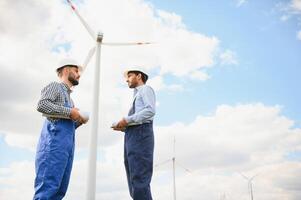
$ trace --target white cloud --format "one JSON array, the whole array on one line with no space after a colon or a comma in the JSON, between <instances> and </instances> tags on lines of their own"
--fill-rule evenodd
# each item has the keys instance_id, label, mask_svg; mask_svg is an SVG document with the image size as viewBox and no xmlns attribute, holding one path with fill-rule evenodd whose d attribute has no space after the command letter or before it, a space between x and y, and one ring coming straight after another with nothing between
<instances>
[{"instance_id":1,"label":"white cloud","mask_svg":"<svg viewBox=\"0 0 301 200\"><path fill-rule=\"evenodd\" d=\"M12 163L11 165L6 168L0 168L0 180L1 190L0 188L1 199L6 200L10 199L15 200L27 199L31 199L33 195L33 188L34 180L33 182L34 172L34 163L32 162L26 161L22 161L20 162Z\"/></svg>"},{"instance_id":2,"label":"white cloud","mask_svg":"<svg viewBox=\"0 0 301 200\"><path fill-rule=\"evenodd\" d=\"M247 0L235 0L237 1L236 4L237 7L241 7L243 4L247 3Z\"/></svg>"},{"instance_id":3,"label":"white cloud","mask_svg":"<svg viewBox=\"0 0 301 200\"><path fill-rule=\"evenodd\" d=\"M297 39L300 40L301 40L301 30L297 32Z\"/></svg>"},{"instance_id":4,"label":"white cloud","mask_svg":"<svg viewBox=\"0 0 301 200\"><path fill-rule=\"evenodd\" d=\"M223 65L238 65L238 62L236 53L230 50L226 50L226 51L220 54L220 58L222 66Z\"/></svg>"},{"instance_id":5,"label":"white cloud","mask_svg":"<svg viewBox=\"0 0 301 200\"><path fill-rule=\"evenodd\" d=\"M291 15L282 15L280 19L280 20L284 22L288 20L289 20L290 16Z\"/></svg>"},{"instance_id":6,"label":"white cloud","mask_svg":"<svg viewBox=\"0 0 301 200\"><path fill-rule=\"evenodd\" d=\"M4 139L7 144L13 147L17 147L31 150L33 153L36 149L36 145L38 141L37 139L37 135L33 135L24 133L23 134L17 133L10 133L6 134L5 139ZM7 132L5 131L1 131L4 133L6 133Z\"/></svg>"},{"instance_id":7,"label":"white cloud","mask_svg":"<svg viewBox=\"0 0 301 200\"><path fill-rule=\"evenodd\" d=\"M41 2L34 0L20 1L22 0L17 0L13 2L7 1L1 1L0 6L1 4L0 11L1 12L0 27L1 33L7 36L11 35L21 37L23 37L33 33L34 32L40 30L40 24L47 22L47 18L50 17L49 7L49 3L45 2Z\"/></svg>"},{"instance_id":8,"label":"white cloud","mask_svg":"<svg viewBox=\"0 0 301 200\"><path fill-rule=\"evenodd\" d=\"M283 159L284 154L291 150L301 148L297 143L300 139L300 129L291 130L293 122L285 117L279 116L280 107L267 107L261 104L250 105L239 105L234 107L228 106L219 106L214 114L208 117L202 116L197 117L194 122L186 125L182 123L174 124L167 127L158 127L156 131L160 139L157 148L157 154L160 160L164 160L171 156L173 135L177 136L177 152L178 158L188 166L192 168L227 168L241 170L279 161ZM167 142L169 137L170 143L159 143L162 142ZM192 159L199 157L203 159Z\"/></svg>"},{"instance_id":9,"label":"white cloud","mask_svg":"<svg viewBox=\"0 0 301 200\"><path fill-rule=\"evenodd\" d=\"M178 15L174 13L170 13L162 10L158 10L158 14L160 17L160 21L164 24L168 25L168 26L173 28L176 29L184 29L185 27L185 25L183 24L181 16Z\"/></svg>"},{"instance_id":10,"label":"white cloud","mask_svg":"<svg viewBox=\"0 0 301 200\"><path fill-rule=\"evenodd\" d=\"M184 90L183 86L180 84L172 84L168 85L165 83L163 78L161 77L163 76L156 76L152 78L148 81L151 86L153 87L155 91L160 91L162 90L175 92L179 92Z\"/></svg>"},{"instance_id":11,"label":"white cloud","mask_svg":"<svg viewBox=\"0 0 301 200\"><path fill-rule=\"evenodd\" d=\"M299 15L301 12L301 1L299 0L291 0L287 2L281 2L277 3L275 7L282 12L286 13L281 17L281 20L285 19L286 20L294 15Z\"/></svg>"},{"instance_id":12,"label":"white cloud","mask_svg":"<svg viewBox=\"0 0 301 200\"><path fill-rule=\"evenodd\" d=\"M290 5L292 9L296 11L297 12L301 12L301 0L292 0L291 3L291 5Z\"/></svg>"},{"instance_id":13,"label":"white cloud","mask_svg":"<svg viewBox=\"0 0 301 200\"><path fill-rule=\"evenodd\" d=\"M190 76L191 79L206 81L207 80L210 78L208 74L202 71L195 71L191 73Z\"/></svg>"},{"instance_id":14,"label":"white cloud","mask_svg":"<svg viewBox=\"0 0 301 200\"><path fill-rule=\"evenodd\" d=\"M167 73L171 73L176 76L188 76L192 73L198 73L202 68L211 67L214 63L213 58L215 54L216 48L219 42L216 38L207 38L201 35L197 34L189 34L187 31L181 30L177 32L171 32L171 38L165 39L164 45L161 50L168 56L164 57L161 57L162 66L161 73L163 74ZM194 52L197 52L196 57L192 57L189 51L188 46L192 48ZM175 50L172 53L170 50L170 48Z\"/></svg>"}]
</instances>

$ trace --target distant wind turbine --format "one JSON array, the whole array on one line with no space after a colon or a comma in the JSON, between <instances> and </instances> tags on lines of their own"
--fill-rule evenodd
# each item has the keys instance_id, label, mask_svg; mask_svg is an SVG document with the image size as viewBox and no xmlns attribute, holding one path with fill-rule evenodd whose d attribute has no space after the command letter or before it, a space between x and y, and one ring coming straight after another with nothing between
<instances>
[{"instance_id":1,"label":"distant wind turbine","mask_svg":"<svg viewBox=\"0 0 301 200\"><path fill-rule=\"evenodd\" d=\"M255 175L250 178L241 173L240 174L241 176L248 181L248 190L250 194L251 198L251 200L255 199L254 198L253 194L253 190L252 181L258 174Z\"/></svg>"},{"instance_id":2,"label":"distant wind turbine","mask_svg":"<svg viewBox=\"0 0 301 200\"><path fill-rule=\"evenodd\" d=\"M155 167L157 167L161 165L165 164L171 161L172 161L173 171L173 196L174 198L172 199L176 200L176 165L177 165L181 167L186 171L190 173L192 173L191 171L180 165L179 165L178 161L176 164L175 150L175 146L176 140L174 136L173 147L173 156L172 158L155 165Z\"/></svg>"}]
</instances>

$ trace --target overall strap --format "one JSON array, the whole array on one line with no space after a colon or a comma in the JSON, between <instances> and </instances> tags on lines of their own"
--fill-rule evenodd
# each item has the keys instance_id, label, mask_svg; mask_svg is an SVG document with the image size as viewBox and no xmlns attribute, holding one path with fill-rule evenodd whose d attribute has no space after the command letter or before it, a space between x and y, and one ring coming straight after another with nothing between
<instances>
[{"instance_id":1,"label":"overall strap","mask_svg":"<svg viewBox=\"0 0 301 200\"><path fill-rule=\"evenodd\" d=\"M71 99L69 95L63 87L62 84L60 84L61 88L60 86L62 93L63 91L64 97L64 103L65 101L64 106L72 108L73 106L72 102L70 102L68 100L68 95L70 100L71 101Z\"/></svg>"}]
</instances>

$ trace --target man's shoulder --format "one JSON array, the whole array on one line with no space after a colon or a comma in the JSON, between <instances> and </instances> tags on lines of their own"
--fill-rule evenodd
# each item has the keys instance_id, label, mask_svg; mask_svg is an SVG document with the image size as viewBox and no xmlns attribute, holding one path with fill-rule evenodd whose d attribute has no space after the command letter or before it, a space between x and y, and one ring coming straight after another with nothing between
<instances>
[{"instance_id":1,"label":"man's shoulder","mask_svg":"<svg viewBox=\"0 0 301 200\"><path fill-rule=\"evenodd\" d=\"M144 88L147 90L153 90L154 92L154 90L151 86L147 85L144 85Z\"/></svg>"},{"instance_id":2,"label":"man's shoulder","mask_svg":"<svg viewBox=\"0 0 301 200\"><path fill-rule=\"evenodd\" d=\"M145 93L151 93L155 94L154 90L151 86L147 85L145 85L142 87L142 91Z\"/></svg>"},{"instance_id":3,"label":"man's shoulder","mask_svg":"<svg viewBox=\"0 0 301 200\"><path fill-rule=\"evenodd\" d=\"M48 86L57 87L61 85L62 84L56 81L53 81L49 83L46 87Z\"/></svg>"},{"instance_id":4,"label":"man's shoulder","mask_svg":"<svg viewBox=\"0 0 301 200\"><path fill-rule=\"evenodd\" d=\"M51 82L42 89L42 91L49 90L55 90L60 87L60 83L58 82L54 81L52 82Z\"/></svg>"}]
</instances>

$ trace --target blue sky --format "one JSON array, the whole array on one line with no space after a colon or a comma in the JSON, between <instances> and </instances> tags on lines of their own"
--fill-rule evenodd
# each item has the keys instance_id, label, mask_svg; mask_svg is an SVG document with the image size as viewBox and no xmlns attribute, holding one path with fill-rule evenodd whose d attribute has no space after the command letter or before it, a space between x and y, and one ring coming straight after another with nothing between
<instances>
[{"instance_id":1,"label":"blue sky","mask_svg":"<svg viewBox=\"0 0 301 200\"><path fill-rule=\"evenodd\" d=\"M155 89L158 103L155 124L156 147L155 152L155 164L171 158L173 154L173 138L176 137L177 150L176 155L179 163L192 171L192 176L178 167L177 184L180 199L195 199L200 196L210 199L219 199L225 194L230 199L240 200L249 199L247 185L239 173L251 176L258 173L265 174L256 178L254 189L258 198L265 200L300 199L301 172L300 161L301 139L300 75L301 51L301 0L276 1L244 0L200 0L196 1L136 0L87 0L74 2L80 13L93 29L104 31L104 41L139 40L154 41L158 44L141 47L102 47L100 130L98 145L97 199L129 199L123 166L123 136L109 129L112 122L120 119L128 110L131 100L132 92L121 77L123 72L128 66L137 65L150 72L150 85ZM83 62L88 51L94 44L72 11L64 1L55 1L43 2L36 0L13 2L5 0L0 9L0 52L2 56L0 60L0 89L4 95L0 97L0 110L7 115L0 117L0 199L18 199L20 191L27 198L31 198L33 191L35 149L43 119L35 108L41 90L47 83L56 79L54 71L60 58L70 56ZM82 180L86 179L87 149L91 123L79 128L76 136L77 146L72 178L66 199L83 199L85 185ZM80 85L73 90L72 97L78 107L91 112L94 65L91 61L81 79ZM171 163L155 168L152 187L155 199L172 199Z\"/></svg>"}]
</instances>

